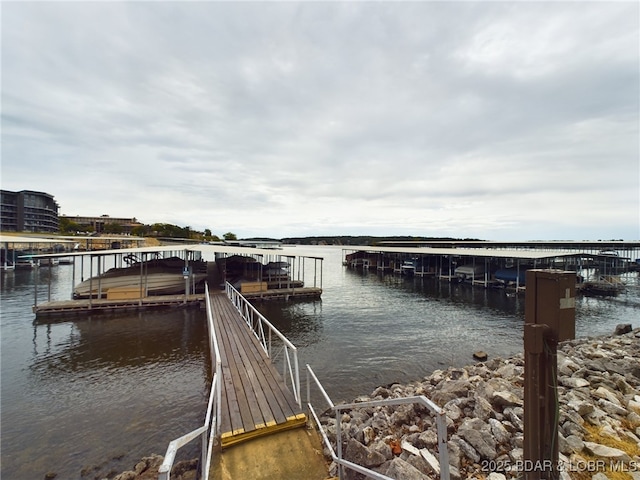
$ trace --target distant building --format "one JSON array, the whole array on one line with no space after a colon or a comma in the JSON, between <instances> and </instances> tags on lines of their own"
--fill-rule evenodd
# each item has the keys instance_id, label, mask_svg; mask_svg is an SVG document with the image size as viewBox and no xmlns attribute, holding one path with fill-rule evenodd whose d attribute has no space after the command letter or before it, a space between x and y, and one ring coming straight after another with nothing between
<instances>
[{"instance_id":1,"label":"distant building","mask_svg":"<svg viewBox=\"0 0 640 480\"><path fill-rule=\"evenodd\" d=\"M93 216L70 216L62 215L61 217L77 224L81 228L95 232L99 234L104 232L107 225L117 225L123 228L121 233L127 234L131 234L134 227L143 225L135 219L137 218L122 218L110 217L109 215Z\"/></svg>"},{"instance_id":2,"label":"distant building","mask_svg":"<svg viewBox=\"0 0 640 480\"><path fill-rule=\"evenodd\" d=\"M5 190L0 190L0 230L5 231L28 232L46 232L53 233L59 231L59 221L58 214L59 206L52 195L47 193L27 190L16 192Z\"/></svg>"}]
</instances>

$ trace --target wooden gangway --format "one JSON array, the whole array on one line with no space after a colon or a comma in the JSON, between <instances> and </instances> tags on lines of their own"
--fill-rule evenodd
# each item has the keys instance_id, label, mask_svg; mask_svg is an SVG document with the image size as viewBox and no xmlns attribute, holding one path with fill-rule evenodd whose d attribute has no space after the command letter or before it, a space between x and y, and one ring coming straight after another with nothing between
<instances>
[{"instance_id":1,"label":"wooden gangway","mask_svg":"<svg viewBox=\"0 0 640 480\"><path fill-rule=\"evenodd\" d=\"M221 373L220 435L222 448L264 435L305 425L306 417L258 339L229 298L222 292L210 293L211 306L220 355Z\"/></svg>"}]
</instances>

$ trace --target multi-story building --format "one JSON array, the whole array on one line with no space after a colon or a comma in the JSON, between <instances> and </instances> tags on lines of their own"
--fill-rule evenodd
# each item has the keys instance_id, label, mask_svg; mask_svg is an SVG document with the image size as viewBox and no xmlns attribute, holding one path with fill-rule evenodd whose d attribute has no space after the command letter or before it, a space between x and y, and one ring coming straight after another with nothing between
<instances>
[{"instance_id":1,"label":"multi-story building","mask_svg":"<svg viewBox=\"0 0 640 480\"><path fill-rule=\"evenodd\" d=\"M104 233L106 225L117 225L122 227L122 233L131 234L133 228L142 224L135 219L137 218L124 218L110 217L109 215L93 216L70 216L62 215L61 218L64 218L76 224L80 227L98 233Z\"/></svg>"},{"instance_id":2,"label":"multi-story building","mask_svg":"<svg viewBox=\"0 0 640 480\"><path fill-rule=\"evenodd\" d=\"M0 190L0 231L48 232L59 232L59 221L58 214L59 206L52 195L47 193L27 190L16 192L5 190Z\"/></svg>"}]
</instances>

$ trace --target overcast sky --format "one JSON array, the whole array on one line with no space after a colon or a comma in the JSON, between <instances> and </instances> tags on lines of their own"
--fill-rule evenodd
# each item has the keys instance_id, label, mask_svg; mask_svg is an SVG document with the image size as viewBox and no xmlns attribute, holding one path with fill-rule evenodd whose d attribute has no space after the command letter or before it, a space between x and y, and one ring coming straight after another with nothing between
<instances>
[{"instance_id":1,"label":"overcast sky","mask_svg":"<svg viewBox=\"0 0 640 480\"><path fill-rule=\"evenodd\" d=\"M549 239L640 239L640 162L639 157L640 15L638 2L254 2L1 2L2 31L2 189L43 191L54 195L64 215L134 217L146 224L162 222L225 234L276 237L339 234L446 236L506 240Z\"/></svg>"}]
</instances>

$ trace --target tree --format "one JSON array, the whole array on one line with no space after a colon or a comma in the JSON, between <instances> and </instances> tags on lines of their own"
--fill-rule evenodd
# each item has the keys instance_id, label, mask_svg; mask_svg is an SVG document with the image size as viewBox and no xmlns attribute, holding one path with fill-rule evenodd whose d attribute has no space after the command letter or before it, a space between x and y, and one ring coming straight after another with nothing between
<instances>
[{"instance_id":1,"label":"tree","mask_svg":"<svg viewBox=\"0 0 640 480\"><path fill-rule=\"evenodd\" d=\"M151 232L151 227L148 225L141 225L134 227L132 230L132 234L136 236L143 237L149 235Z\"/></svg>"},{"instance_id":2,"label":"tree","mask_svg":"<svg viewBox=\"0 0 640 480\"><path fill-rule=\"evenodd\" d=\"M68 217L60 217L59 222L59 229L62 234L69 233L75 233L80 230L80 226L75 222L71 221Z\"/></svg>"},{"instance_id":3,"label":"tree","mask_svg":"<svg viewBox=\"0 0 640 480\"><path fill-rule=\"evenodd\" d=\"M104 233L115 234L119 234L123 233L124 229L122 225L114 223L108 223L104 225L103 231Z\"/></svg>"},{"instance_id":4,"label":"tree","mask_svg":"<svg viewBox=\"0 0 640 480\"><path fill-rule=\"evenodd\" d=\"M237 238L235 234L230 232L228 232L223 235L224 240L237 240Z\"/></svg>"}]
</instances>

